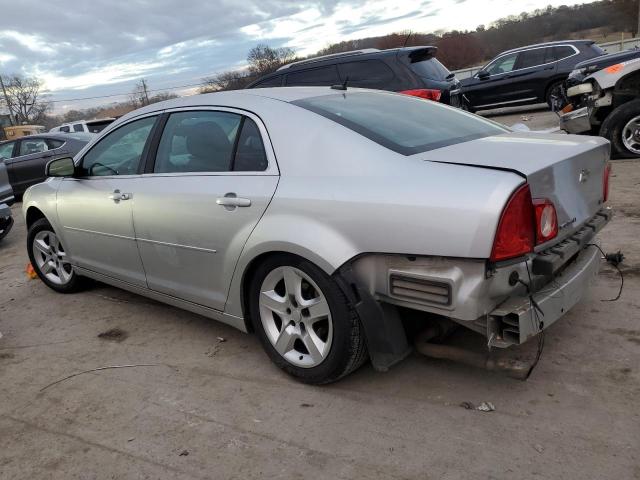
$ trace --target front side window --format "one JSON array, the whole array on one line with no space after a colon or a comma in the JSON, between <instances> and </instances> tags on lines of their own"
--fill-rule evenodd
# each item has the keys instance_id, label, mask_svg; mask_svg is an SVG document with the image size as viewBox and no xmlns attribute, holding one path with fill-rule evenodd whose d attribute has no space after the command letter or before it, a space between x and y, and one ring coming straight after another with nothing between
<instances>
[{"instance_id":1,"label":"front side window","mask_svg":"<svg viewBox=\"0 0 640 480\"><path fill-rule=\"evenodd\" d=\"M286 85L289 86L329 86L340 83L337 71L335 65L321 67L287 74Z\"/></svg>"},{"instance_id":2,"label":"front side window","mask_svg":"<svg viewBox=\"0 0 640 480\"><path fill-rule=\"evenodd\" d=\"M507 129L487 120L432 102L405 95L386 93L345 92L341 94L334 94L308 98L292 102L294 104L330 119L393 151L405 155L409 155L489 136L507 133Z\"/></svg>"},{"instance_id":3,"label":"front side window","mask_svg":"<svg viewBox=\"0 0 640 480\"><path fill-rule=\"evenodd\" d=\"M0 146L0 158L12 158L13 149L15 144L15 142L9 142L1 145Z\"/></svg>"},{"instance_id":4,"label":"front side window","mask_svg":"<svg viewBox=\"0 0 640 480\"><path fill-rule=\"evenodd\" d=\"M219 172L230 171L236 136L242 119L241 115L228 112L206 111L177 112L171 114L166 124L159 144L154 167L154 173L203 172Z\"/></svg>"},{"instance_id":5,"label":"front side window","mask_svg":"<svg viewBox=\"0 0 640 480\"><path fill-rule=\"evenodd\" d=\"M487 67L486 71L491 75L496 75L500 74L507 73L513 70L518 56L518 52L513 54L507 55L495 61Z\"/></svg>"},{"instance_id":6,"label":"front side window","mask_svg":"<svg viewBox=\"0 0 640 480\"><path fill-rule=\"evenodd\" d=\"M45 140L41 139L37 139L27 140L26 139L21 141L18 155L21 156L33 154L43 152L49 150L49 148Z\"/></svg>"},{"instance_id":7,"label":"front side window","mask_svg":"<svg viewBox=\"0 0 640 480\"><path fill-rule=\"evenodd\" d=\"M63 126L58 129L62 132L69 133L70 131L70 127L68 126Z\"/></svg>"},{"instance_id":8,"label":"front side window","mask_svg":"<svg viewBox=\"0 0 640 480\"><path fill-rule=\"evenodd\" d=\"M115 130L99 141L83 158L81 166L82 175L89 176L128 175L137 173L145 146L157 117L147 117L127 124Z\"/></svg>"}]
</instances>

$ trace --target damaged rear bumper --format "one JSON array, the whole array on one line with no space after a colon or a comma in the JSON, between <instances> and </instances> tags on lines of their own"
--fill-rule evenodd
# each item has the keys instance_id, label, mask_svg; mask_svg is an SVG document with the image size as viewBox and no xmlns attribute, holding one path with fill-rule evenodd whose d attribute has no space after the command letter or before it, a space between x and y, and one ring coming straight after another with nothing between
<instances>
[{"instance_id":1,"label":"damaged rear bumper","mask_svg":"<svg viewBox=\"0 0 640 480\"><path fill-rule=\"evenodd\" d=\"M578 134L591 130L590 115L588 107L584 107L564 114L560 115L560 128L570 134Z\"/></svg>"}]
</instances>

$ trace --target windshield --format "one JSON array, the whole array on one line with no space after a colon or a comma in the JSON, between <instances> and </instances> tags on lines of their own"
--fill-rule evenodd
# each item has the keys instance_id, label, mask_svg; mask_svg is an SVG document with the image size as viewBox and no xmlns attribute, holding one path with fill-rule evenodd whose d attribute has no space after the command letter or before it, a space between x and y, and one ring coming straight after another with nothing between
<instances>
[{"instance_id":1,"label":"windshield","mask_svg":"<svg viewBox=\"0 0 640 480\"><path fill-rule=\"evenodd\" d=\"M435 58L431 58L426 60L415 62L409 65L412 71L419 76L425 78L439 81L446 80L451 73L450 71Z\"/></svg>"},{"instance_id":2,"label":"windshield","mask_svg":"<svg viewBox=\"0 0 640 480\"><path fill-rule=\"evenodd\" d=\"M348 92L343 94L335 94L309 98L292 102L294 104L323 116L336 122L395 152L405 155L410 155L450 145L508 132L509 130L494 123L456 109L430 101L406 95L389 93Z\"/></svg>"}]
</instances>

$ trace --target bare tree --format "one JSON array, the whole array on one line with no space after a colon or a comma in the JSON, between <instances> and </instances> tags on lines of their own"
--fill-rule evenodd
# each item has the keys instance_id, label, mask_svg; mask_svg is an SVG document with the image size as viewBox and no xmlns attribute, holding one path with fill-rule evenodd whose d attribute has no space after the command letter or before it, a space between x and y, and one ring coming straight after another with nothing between
<instances>
[{"instance_id":1,"label":"bare tree","mask_svg":"<svg viewBox=\"0 0 640 480\"><path fill-rule=\"evenodd\" d=\"M137 82L133 90L129 96L131 102L133 106L137 108L148 105L151 103L149 99L148 85L146 79L143 78Z\"/></svg>"},{"instance_id":2,"label":"bare tree","mask_svg":"<svg viewBox=\"0 0 640 480\"><path fill-rule=\"evenodd\" d=\"M245 72L238 70L233 71L226 71L211 77L203 78L203 85L199 88L199 93L208 93L225 90L235 90L244 88L254 77L250 76Z\"/></svg>"},{"instance_id":3,"label":"bare tree","mask_svg":"<svg viewBox=\"0 0 640 480\"><path fill-rule=\"evenodd\" d=\"M46 113L50 108L50 103L46 101L46 97L41 92L42 86L42 82L38 79L34 77L25 77L18 75L12 75L7 77L2 77L3 94L4 102L8 111L18 124L25 123L36 123L44 117Z\"/></svg>"},{"instance_id":4,"label":"bare tree","mask_svg":"<svg viewBox=\"0 0 640 480\"><path fill-rule=\"evenodd\" d=\"M249 73L255 76L261 76L274 71L281 66L295 59L295 50L287 47L276 48L272 48L264 44L260 44L249 51L247 58L249 65Z\"/></svg>"}]
</instances>

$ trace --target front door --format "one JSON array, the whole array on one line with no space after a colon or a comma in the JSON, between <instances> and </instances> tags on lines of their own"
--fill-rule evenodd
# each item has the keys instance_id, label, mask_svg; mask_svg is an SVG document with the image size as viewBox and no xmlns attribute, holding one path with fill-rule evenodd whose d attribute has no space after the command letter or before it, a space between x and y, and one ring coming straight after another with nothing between
<instances>
[{"instance_id":1,"label":"front door","mask_svg":"<svg viewBox=\"0 0 640 480\"><path fill-rule=\"evenodd\" d=\"M62 181L57 194L58 216L63 228L63 245L70 257L72 264L140 286L146 286L144 271L135 240L132 205L135 200L135 191L140 179L141 162L150 142L151 132L156 121L157 116L150 116L128 123L111 132L94 145L79 161L77 178L66 178Z\"/></svg>"},{"instance_id":2,"label":"front door","mask_svg":"<svg viewBox=\"0 0 640 480\"><path fill-rule=\"evenodd\" d=\"M135 189L134 221L139 249L150 289L223 311L232 276L243 246L268 205L275 191L279 178L274 156L270 148L265 148L266 132L257 117L228 110L173 111L168 117L152 164Z\"/></svg>"}]
</instances>

